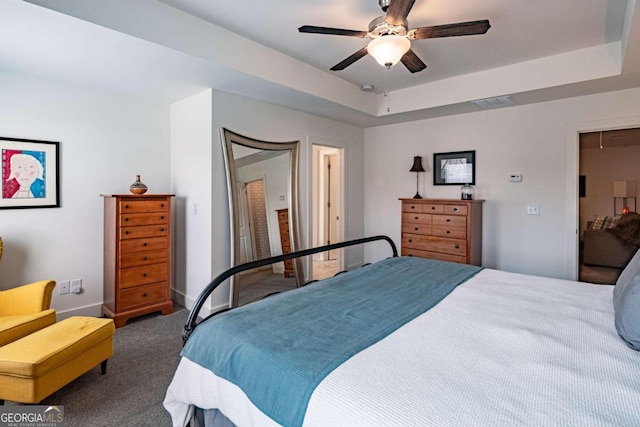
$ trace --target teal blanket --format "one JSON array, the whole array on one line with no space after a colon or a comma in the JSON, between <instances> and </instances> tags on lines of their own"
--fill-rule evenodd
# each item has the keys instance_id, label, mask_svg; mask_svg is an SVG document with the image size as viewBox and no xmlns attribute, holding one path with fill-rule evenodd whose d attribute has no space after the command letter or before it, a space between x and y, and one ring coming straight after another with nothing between
<instances>
[{"instance_id":1,"label":"teal blanket","mask_svg":"<svg viewBox=\"0 0 640 427\"><path fill-rule=\"evenodd\" d=\"M216 316L198 326L182 351L182 356L210 370L219 376L239 386L256 407L279 424L286 426L298 426L302 424L309 400L317 385L332 371L352 356L382 339L403 325L431 308L445 297L458 285L476 274L481 267L410 257L392 258L291 291L279 294Z\"/></svg>"}]
</instances>

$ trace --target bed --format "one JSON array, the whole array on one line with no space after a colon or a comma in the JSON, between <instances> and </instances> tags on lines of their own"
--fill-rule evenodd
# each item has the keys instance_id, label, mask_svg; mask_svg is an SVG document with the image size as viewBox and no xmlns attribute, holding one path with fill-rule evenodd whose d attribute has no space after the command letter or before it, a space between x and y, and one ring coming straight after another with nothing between
<instances>
[{"instance_id":1,"label":"bed","mask_svg":"<svg viewBox=\"0 0 640 427\"><path fill-rule=\"evenodd\" d=\"M446 262L398 256L392 241L382 236L393 247L391 258L211 317L196 325L195 305L185 329L186 346L163 403L172 416L173 425L304 426L542 426L640 426L640 278L640 250L630 262L615 287L518 274ZM237 266L218 277L220 283L244 267ZM380 236L338 244L344 246L378 240ZM198 301L217 287L210 284ZM308 256L314 249L299 252Z\"/></svg>"}]
</instances>

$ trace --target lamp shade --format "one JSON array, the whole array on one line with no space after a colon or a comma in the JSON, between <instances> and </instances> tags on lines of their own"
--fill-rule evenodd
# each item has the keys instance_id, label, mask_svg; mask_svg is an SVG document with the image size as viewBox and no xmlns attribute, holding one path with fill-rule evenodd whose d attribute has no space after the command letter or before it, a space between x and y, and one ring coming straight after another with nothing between
<instances>
[{"instance_id":1,"label":"lamp shade","mask_svg":"<svg viewBox=\"0 0 640 427\"><path fill-rule=\"evenodd\" d=\"M395 35L386 35L372 39L367 47L367 52L381 65L387 67L391 67L401 60L402 56L410 49L411 43L407 37Z\"/></svg>"},{"instance_id":2,"label":"lamp shade","mask_svg":"<svg viewBox=\"0 0 640 427\"><path fill-rule=\"evenodd\" d=\"M410 170L410 172L425 172L425 171L422 165L422 160L421 156L414 156L414 162Z\"/></svg>"},{"instance_id":3,"label":"lamp shade","mask_svg":"<svg viewBox=\"0 0 640 427\"><path fill-rule=\"evenodd\" d=\"M613 188L614 197L621 198L625 198L636 197L636 181L614 181L614 190Z\"/></svg>"}]
</instances>

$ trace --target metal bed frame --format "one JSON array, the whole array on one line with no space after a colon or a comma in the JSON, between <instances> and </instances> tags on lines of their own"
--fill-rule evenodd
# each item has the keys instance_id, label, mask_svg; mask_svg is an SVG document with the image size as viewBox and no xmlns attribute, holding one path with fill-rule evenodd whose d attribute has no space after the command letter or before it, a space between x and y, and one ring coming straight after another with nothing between
<instances>
[{"instance_id":1,"label":"metal bed frame","mask_svg":"<svg viewBox=\"0 0 640 427\"><path fill-rule=\"evenodd\" d=\"M197 322L198 314L202 308L206 300L214 290L226 280L234 275L244 271L256 268L291 259L328 251L370 242L382 240L386 241L391 247L393 253L392 257L398 257L398 252L395 244L389 237L382 235L367 237L298 251L241 264L233 267L220 274L213 279L200 294L194 304L191 310L182 334L183 343L186 343L192 333L199 324L213 316L232 309L231 307L218 311ZM316 281L313 280L305 283L305 285ZM345 273L343 271L336 274Z\"/></svg>"}]
</instances>

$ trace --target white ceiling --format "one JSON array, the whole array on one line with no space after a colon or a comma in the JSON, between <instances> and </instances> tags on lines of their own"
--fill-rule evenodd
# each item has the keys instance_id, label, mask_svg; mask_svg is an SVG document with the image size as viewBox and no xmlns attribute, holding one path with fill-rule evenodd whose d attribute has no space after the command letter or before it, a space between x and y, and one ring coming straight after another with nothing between
<instances>
[{"instance_id":1,"label":"white ceiling","mask_svg":"<svg viewBox=\"0 0 640 427\"><path fill-rule=\"evenodd\" d=\"M388 90L394 90L465 74L526 61L620 40L626 7L625 0L607 2L602 0L524 1L502 0L417 0L408 17L410 28L486 19L490 21L492 28L484 35L413 41L412 49L429 67L422 72L411 75L401 64L388 74ZM255 41L325 71L367 44L368 39L328 35L302 34L296 29L304 24L366 31L371 20L384 14L376 0L284 0L227 2L206 0L160 0L163 2ZM385 71L371 57L367 56L336 75L359 86L368 83L383 91Z\"/></svg>"},{"instance_id":2,"label":"white ceiling","mask_svg":"<svg viewBox=\"0 0 640 427\"><path fill-rule=\"evenodd\" d=\"M469 101L508 94L515 105L640 86L640 7L635 0L552 0L526 1L500 0L417 0L408 18L411 28L488 18L492 27L485 35L412 41L412 49L429 67L412 75L400 63L387 72L368 55L343 71L332 72L328 69L367 44L365 39L327 35L298 33L297 27L305 24L366 31L369 21L383 13L375 0L246 0L231 2L216 0L3 0L0 4L0 69L65 80L78 84L140 94L172 102L209 87L251 97L365 127L477 110ZM363 84L372 84L378 93L364 93L358 88ZM379 93L386 85L389 98Z\"/></svg>"}]
</instances>

